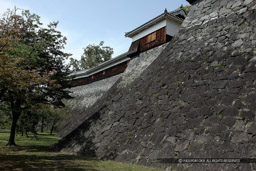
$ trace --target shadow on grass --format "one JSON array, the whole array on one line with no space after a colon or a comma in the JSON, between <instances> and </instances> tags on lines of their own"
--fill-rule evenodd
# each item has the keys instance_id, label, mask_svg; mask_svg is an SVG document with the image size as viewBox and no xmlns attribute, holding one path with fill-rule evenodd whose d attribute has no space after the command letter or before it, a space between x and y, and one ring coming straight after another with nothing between
<instances>
[{"instance_id":1,"label":"shadow on grass","mask_svg":"<svg viewBox=\"0 0 256 171\"><path fill-rule=\"evenodd\" d=\"M4 154L0 154L0 170L9 170L18 169L27 170L37 169L49 170L47 169L54 170L82 170L97 171L97 166L100 161L100 160L92 158L81 156L72 155L58 154L53 153L53 155L38 155L36 152L35 155L31 154L7 154L9 155Z\"/></svg>"},{"instance_id":2,"label":"shadow on grass","mask_svg":"<svg viewBox=\"0 0 256 171\"><path fill-rule=\"evenodd\" d=\"M6 146L6 148L8 148L12 151L16 152L20 151L33 152L50 152L48 153L53 152L60 152L54 149L56 148L49 146L37 146L39 145L31 146L23 146L17 145L19 146Z\"/></svg>"},{"instance_id":3,"label":"shadow on grass","mask_svg":"<svg viewBox=\"0 0 256 171\"><path fill-rule=\"evenodd\" d=\"M36 145L34 146L15 146L11 147L7 146L0 146L0 170L79 170L98 171L97 166L101 161L95 158L88 157L76 155L61 153L57 151L51 146L40 146Z\"/></svg>"},{"instance_id":4,"label":"shadow on grass","mask_svg":"<svg viewBox=\"0 0 256 171\"><path fill-rule=\"evenodd\" d=\"M0 171L4 170L66 170L79 170L98 171L98 167L101 161L97 159L83 156L67 154L68 153L61 153L55 150L55 149L52 145L58 141L58 138L45 134L38 134L39 141L21 136L16 136L16 143L20 146L9 147L11 146L6 146L9 136L9 130L0 130Z\"/></svg>"}]
</instances>

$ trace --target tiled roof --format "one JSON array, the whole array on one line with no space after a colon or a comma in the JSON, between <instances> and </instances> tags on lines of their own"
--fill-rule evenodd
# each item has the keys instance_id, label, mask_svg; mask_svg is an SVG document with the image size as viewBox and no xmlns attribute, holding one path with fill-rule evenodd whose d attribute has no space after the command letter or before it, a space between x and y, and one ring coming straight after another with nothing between
<instances>
[{"instance_id":1,"label":"tiled roof","mask_svg":"<svg viewBox=\"0 0 256 171\"><path fill-rule=\"evenodd\" d=\"M182 7L179 8L173 11L169 12L166 11L160 15L149 21L133 30L125 34L126 37L132 37L142 31L163 20L168 18L178 23L182 23L185 17L186 17L186 13Z\"/></svg>"},{"instance_id":2,"label":"tiled roof","mask_svg":"<svg viewBox=\"0 0 256 171\"><path fill-rule=\"evenodd\" d=\"M109 68L113 67L117 65L130 60L130 59L131 58L127 57L127 53L128 52L124 53L112 59L100 64L100 65L97 66L93 68L85 70L72 73L73 74L69 75L74 77L74 79L78 79L86 77L88 77L95 74L105 70Z\"/></svg>"}]
</instances>

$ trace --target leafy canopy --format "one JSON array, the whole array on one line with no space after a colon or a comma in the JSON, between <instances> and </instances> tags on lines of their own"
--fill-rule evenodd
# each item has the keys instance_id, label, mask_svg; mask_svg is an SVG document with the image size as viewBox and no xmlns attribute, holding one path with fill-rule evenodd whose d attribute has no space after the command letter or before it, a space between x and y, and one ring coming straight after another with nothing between
<instances>
[{"instance_id":1,"label":"leafy canopy","mask_svg":"<svg viewBox=\"0 0 256 171\"><path fill-rule=\"evenodd\" d=\"M80 60L78 60L71 58L70 61L69 66L73 69L71 70L76 71L88 69L98 66L99 64L111 59L113 52L113 48L112 48L108 46L104 46L104 41L102 41L98 44L100 45L89 45L85 48L84 49L83 55L82 55Z\"/></svg>"},{"instance_id":2,"label":"leafy canopy","mask_svg":"<svg viewBox=\"0 0 256 171\"><path fill-rule=\"evenodd\" d=\"M35 14L31 14L28 10L23 10L18 16L16 7L14 10L8 10L0 20L0 104L6 106L11 111L12 117L12 125L9 143L11 145L15 145L14 139L16 124L23 110L26 110L37 104L47 104L57 106L64 106L61 100L64 98L70 98L69 93L65 88L65 83L68 78L69 72L68 68L64 64L64 60L68 58L71 54L64 53L63 50L66 43L66 39L60 32L56 30L58 23L56 22L51 23L45 28L43 27L39 16Z\"/></svg>"},{"instance_id":3,"label":"leafy canopy","mask_svg":"<svg viewBox=\"0 0 256 171\"><path fill-rule=\"evenodd\" d=\"M182 6L183 10L184 9L187 14L189 13L191 6L192 5L185 5L187 6Z\"/></svg>"}]
</instances>

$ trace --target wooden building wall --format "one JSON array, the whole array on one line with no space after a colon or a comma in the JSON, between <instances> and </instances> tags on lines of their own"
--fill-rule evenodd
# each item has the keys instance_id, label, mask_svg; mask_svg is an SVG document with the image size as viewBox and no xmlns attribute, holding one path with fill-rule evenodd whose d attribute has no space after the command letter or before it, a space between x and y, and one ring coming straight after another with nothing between
<instances>
[{"instance_id":1,"label":"wooden building wall","mask_svg":"<svg viewBox=\"0 0 256 171\"><path fill-rule=\"evenodd\" d=\"M143 52L147 50L160 45L166 43L166 27L164 27L160 29L140 39L140 52Z\"/></svg>"},{"instance_id":2,"label":"wooden building wall","mask_svg":"<svg viewBox=\"0 0 256 171\"><path fill-rule=\"evenodd\" d=\"M78 86L89 84L93 82L97 81L114 76L124 72L128 65L129 61L127 61L106 70L100 72L89 77L82 78L78 79L75 79L69 82L69 86L73 87Z\"/></svg>"},{"instance_id":3,"label":"wooden building wall","mask_svg":"<svg viewBox=\"0 0 256 171\"><path fill-rule=\"evenodd\" d=\"M140 53L163 44L171 40L172 38L172 36L168 36L166 33L166 27L164 27L160 29L138 40L133 42L130 47L129 52L128 51L130 57L134 56Z\"/></svg>"}]
</instances>

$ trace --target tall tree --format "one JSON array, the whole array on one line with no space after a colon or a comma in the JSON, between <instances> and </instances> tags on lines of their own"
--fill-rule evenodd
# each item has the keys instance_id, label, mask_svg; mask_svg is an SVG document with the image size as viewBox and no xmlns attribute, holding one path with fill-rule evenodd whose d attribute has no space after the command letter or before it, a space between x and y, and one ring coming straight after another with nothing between
<instances>
[{"instance_id":1,"label":"tall tree","mask_svg":"<svg viewBox=\"0 0 256 171\"><path fill-rule=\"evenodd\" d=\"M104 41L102 41L98 44L100 45L89 45L85 48L84 49L83 55L81 57L80 61L79 61L75 59L71 58L69 65L71 68L72 66L72 70L76 71L88 69L98 66L99 64L111 59L113 52L113 48L112 48L108 46L104 46Z\"/></svg>"},{"instance_id":2,"label":"tall tree","mask_svg":"<svg viewBox=\"0 0 256 171\"><path fill-rule=\"evenodd\" d=\"M69 65L68 63L70 70L71 68L71 70L76 72L77 71L83 70L83 68L81 68L80 63L81 62L76 59L72 58L70 58Z\"/></svg>"},{"instance_id":3,"label":"tall tree","mask_svg":"<svg viewBox=\"0 0 256 171\"><path fill-rule=\"evenodd\" d=\"M69 92L65 90L65 82L68 78L69 71L64 65L64 60L70 56L62 51L66 42L66 38L61 35L56 29L58 23L50 23L47 28L43 28L38 15L32 14L28 11L22 11L21 15L17 15L17 9L13 10L8 10L0 21L0 102L8 106L12 114L12 123L10 136L8 145L15 145L15 134L17 122L22 112L27 109L36 104L42 103L55 105L58 106L64 106L61 100L63 98L71 98L68 94Z\"/></svg>"},{"instance_id":4,"label":"tall tree","mask_svg":"<svg viewBox=\"0 0 256 171\"><path fill-rule=\"evenodd\" d=\"M37 104L26 110L23 110L17 126L18 126L20 132L21 132L23 136L24 134L28 136L27 132L33 132L36 136L37 132L36 126L37 128L38 126L40 121L44 120L44 121L41 126L41 131L43 132L45 126L47 127L51 134L52 135L54 130L56 129L58 122L59 122L67 118L66 112L66 108L57 108L51 105L45 104Z\"/></svg>"}]
</instances>

